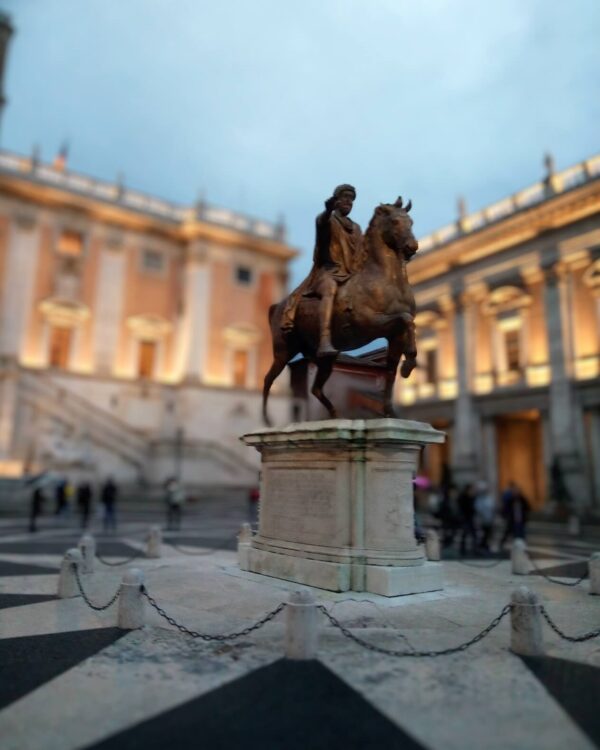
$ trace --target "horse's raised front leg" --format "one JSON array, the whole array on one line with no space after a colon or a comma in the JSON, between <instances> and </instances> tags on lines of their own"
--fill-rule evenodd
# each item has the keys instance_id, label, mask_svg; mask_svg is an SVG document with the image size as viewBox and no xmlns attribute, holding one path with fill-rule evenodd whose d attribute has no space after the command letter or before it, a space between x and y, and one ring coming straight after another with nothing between
<instances>
[{"instance_id":1,"label":"horse's raised front leg","mask_svg":"<svg viewBox=\"0 0 600 750\"><path fill-rule=\"evenodd\" d=\"M388 339L388 348L383 402L384 416L389 417L394 417L395 413L393 407L393 390L399 361L403 351L404 337L400 335L394 339Z\"/></svg>"},{"instance_id":2,"label":"horse's raised front leg","mask_svg":"<svg viewBox=\"0 0 600 750\"><path fill-rule=\"evenodd\" d=\"M336 418L337 414L333 405L327 397L323 393L323 387L329 378L331 374L336 357L327 357L317 359L317 370L311 391L314 396L325 406L331 418Z\"/></svg>"},{"instance_id":3,"label":"horse's raised front leg","mask_svg":"<svg viewBox=\"0 0 600 750\"><path fill-rule=\"evenodd\" d=\"M404 313L403 318L406 327L403 339L404 343L403 349L404 359L400 370L402 378L408 378L411 373L416 366L417 349L416 340L416 330L414 322L414 317L409 313Z\"/></svg>"}]
</instances>

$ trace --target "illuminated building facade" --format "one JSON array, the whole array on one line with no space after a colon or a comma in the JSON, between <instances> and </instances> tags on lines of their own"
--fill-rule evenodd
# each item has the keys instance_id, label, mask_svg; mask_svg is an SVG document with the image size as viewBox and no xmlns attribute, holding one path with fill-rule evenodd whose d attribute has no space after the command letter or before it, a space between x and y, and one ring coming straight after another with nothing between
<instances>
[{"instance_id":1,"label":"illuminated building facade","mask_svg":"<svg viewBox=\"0 0 600 750\"><path fill-rule=\"evenodd\" d=\"M443 462L449 463L456 484L484 478L497 494L511 479L517 481L535 508L549 507L559 477L577 508L600 515L600 159L600 155L557 174L548 157L546 179L476 213L467 214L462 201L457 221L419 240L420 249L407 268L417 301L418 368L408 380L397 379L396 399L398 416L430 422L449 435L445 447L428 447L423 457L423 471L439 482ZM326 389L341 416L365 417L380 409L385 353L380 350L355 359L342 356ZM323 408L308 394L312 365L299 361L292 369L296 413L308 418L323 418Z\"/></svg>"},{"instance_id":2,"label":"illuminated building facade","mask_svg":"<svg viewBox=\"0 0 600 750\"><path fill-rule=\"evenodd\" d=\"M203 204L185 208L133 191L121 184L104 183L66 170L63 161L50 166L31 159L0 151L0 469L5 476L48 468L157 483L177 473L188 483L200 485L245 485L256 481L256 460L237 438L255 425L259 419L260 384L271 358L267 308L285 295L288 263L295 253L285 242L283 227ZM274 416L284 422L289 418L289 400L283 383L273 401Z\"/></svg>"}]
</instances>

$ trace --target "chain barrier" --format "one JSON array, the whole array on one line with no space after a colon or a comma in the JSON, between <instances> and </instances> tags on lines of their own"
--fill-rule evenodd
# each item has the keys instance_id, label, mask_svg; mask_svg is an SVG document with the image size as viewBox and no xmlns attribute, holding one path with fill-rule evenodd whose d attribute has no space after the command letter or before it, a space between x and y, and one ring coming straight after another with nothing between
<instances>
[{"instance_id":1,"label":"chain barrier","mask_svg":"<svg viewBox=\"0 0 600 750\"><path fill-rule=\"evenodd\" d=\"M235 639L245 636L262 627L279 614L288 604L283 602L253 625L247 627L240 631L227 634L204 634L190 629L179 623L165 612L150 595L143 584L140 589L142 594L161 617L183 634L206 641L214 641L221 642Z\"/></svg>"},{"instance_id":2,"label":"chain barrier","mask_svg":"<svg viewBox=\"0 0 600 750\"><path fill-rule=\"evenodd\" d=\"M75 563L73 563L77 585L81 595L87 605L92 609L96 611L102 611L107 609L114 604L120 595L122 589L122 585L120 585L112 598L104 605L95 605L88 597L83 588L79 572L79 566Z\"/></svg>"},{"instance_id":3,"label":"chain barrier","mask_svg":"<svg viewBox=\"0 0 600 750\"><path fill-rule=\"evenodd\" d=\"M214 554L227 548L232 541L237 539L237 534L233 537L227 538L224 543L217 547L207 550L195 551L187 550L172 541L163 541L163 543L173 548L180 553L191 556L206 556Z\"/></svg>"},{"instance_id":4,"label":"chain barrier","mask_svg":"<svg viewBox=\"0 0 600 750\"><path fill-rule=\"evenodd\" d=\"M483 565L482 563L469 562L461 559L456 560L460 563L466 566L471 567L483 569L487 569L496 567L503 562L508 561L508 558L501 558L490 563L489 561L483 561Z\"/></svg>"},{"instance_id":5,"label":"chain barrier","mask_svg":"<svg viewBox=\"0 0 600 750\"><path fill-rule=\"evenodd\" d=\"M545 620L552 630L563 639L570 642L583 642L600 636L600 628L594 630L579 636L570 636L566 634L554 623L549 614L543 605L540 605L540 611Z\"/></svg>"},{"instance_id":6,"label":"chain barrier","mask_svg":"<svg viewBox=\"0 0 600 750\"><path fill-rule=\"evenodd\" d=\"M133 555L126 559L122 561L109 561L102 557L100 554L96 553L97 558L103 565L114 567L124 565L132 561L141 557L145 557L145 553L142 551L136 551Z\"/></svg>"},{"instance_id":7,"label":"chain barrier","mask_svg":"<svg viewBox=\"0 0 600 750\"><path fill-rule=\"evenodd\" d=\"M461 652L485 638L491 631L497 627L505 616L512 610L512 604L507 604L495 618L491 621L489 625L474 637L458 646L439 650L429 650L423 651L413 650L407 651L387 649L369 643L358 637L336 619L324 605L317 605L319 610L325 615L332 625L340 630L344 636L355 642L368 650L376 652L384 655L398 657L433 657Z\"/></svg>"},{"instance_id":8,"label":"chain barrier","mask_svg":"<svg viewBox=\"0 0 600 750\"><path fill-rule=\"evenodd\" d=\"M544 573L542 569L537 565L534 559L528 556L531 564L535 571L541 576L548 581L555 584L566 586L576 586L588 577L588 573L587 571L580 577L576 580L572 581L564 581L550 576Z\"/></svg>"}]
</instances>

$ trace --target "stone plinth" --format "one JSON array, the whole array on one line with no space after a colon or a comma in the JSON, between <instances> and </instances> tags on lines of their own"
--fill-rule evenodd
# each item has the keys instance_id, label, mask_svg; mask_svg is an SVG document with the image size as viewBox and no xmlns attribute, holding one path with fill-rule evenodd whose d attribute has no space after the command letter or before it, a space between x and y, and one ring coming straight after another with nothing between
<instances>
[{"instance_id":1,"label":"stone plinth","mask_svg":"<svg viewBox=\"0 0 600 750\"><path fill-rule=\"evenodd\" d=\"M243 558L243 568L253 572L333 591L364 591L390 596L432 591L442 589L441 564L426 562L422 547L417 546L414 534L413 480L421 445L444 442L444 434L423 423L399 419L338 420L292 424L284 429L264 429L247 434L241 440L260 451L262 458L262 475L259 529Z\"/></svg>"}]
</instances>

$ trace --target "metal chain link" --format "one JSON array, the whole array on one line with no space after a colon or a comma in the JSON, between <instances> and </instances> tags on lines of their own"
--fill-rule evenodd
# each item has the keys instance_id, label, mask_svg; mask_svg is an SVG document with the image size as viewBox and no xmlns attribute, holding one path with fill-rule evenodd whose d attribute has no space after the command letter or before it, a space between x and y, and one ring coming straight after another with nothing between
<instances>
[{"instance_id":1,"label":"metal chain link","mask_svg":"<svg viewBox=\"0 0 600 750\"><path fill-rule=\"evenodd\" d=\"M163 618L171 625L179 630L183 634L206 641L214 641L221 642L234 639L245 636L254 631L262 627L270 621L288 605L284 601L277 607L251 626L249 626L238 632L226 634L204 634L190 629L179 623L165 612L150 595L143 584L140 589L142 594L156 611Z\"/></svg>"},{"instance_id":2,"label":"metal chain link","mask_svg":"<svg viewBox=\"0 0 600 750\"><path fill-rule=\"evenodd\" d=\"M600 636L600 627L596 630L586 633L580 636L569 636L562 631L553 621L544 606L540 604L540 610L542 615L552 630L563 639L572 642L583 642Z\"/></svg>"},{"instance_id":3,"label":"metal chain link","mask_svg":"<svg viewBox=\"0 0 600 750\"><path fill-rule=\"evenodd\" d=\"M501 558L490 563L489 561L483 561L483 564L473 562L469 562L461 559L457 559L458 562L466 566L483 569L493 568L499 565L500 563L508 561L508 558Z\"/></svg>"},{"instance_id":4,"label":"metal chain link","mask_svg":"<svg viewBox=\"0 0 600 750\"><path fill-rule=\"evenodd\" d=\"M136 551L136 553L122 561L112 562L107 560L97 553L96 554L97 559L102 563L107 566L119 566L124 565L140 557L145 557L145 553L141 551Z\"/></svg>"},{"instance_id":5,"label":"metal chain link","mask_svg":"<svg viewBox=\"0 0 600 750\"><path fill-rule=\"evenodd\" d=\"M581 577L576 580L568 582L563 581L552 577L544 573L542 569L537 565L534 559L528 556L531 563L535 571L545 579L552 583L565 586L576 586L588 577L588 572L586 571Z\"/></svg>"},{"instance_id":6,"label":"metal chain link","mask_svg":"<svg viewBox=\"0 0 600 750\"><path fill-rule=\"evenodd\" d=\"M225 550L231 541L237 539L237 534L233 537L228 537L222 545L209 550L195 551L187 550L172 541L164 541L163 543L174 548L177 551L190 556L205 556L214 554L219 551Z\"/></svg>"},{"instance_id":7,"label":"metal chain link","mask_svg":"<svg viewBox=\"0 0 600 750\"><path fill-rule=\"evenodd\" d=\"M122 585L120 585L112 598L105 605L99 606L94 604L88 597L83 588L79 572L79 566L75 563L73 563L77 585L81 595L88 606L95 611L102 611L107 609L114 604L120 595L122 589Z\"/></svg>"},{"instance_id":8,"label":"metal chain link","mask_svg":"<svg viewBox=\"0 0 600 750\"><path fill-rule=\"evenodd\" d=\"M474 637L468 641L458 646L439 650L413 651L392 650L380 647L369 643L358 637L347 628L340 623L323 605L318 605L318 609L323 612L333 626L338 628L344 636L355 642L368 650L389 656L400 657L433 657L452 654L463 651L475 644L487 636L493 629L497 627L503 618L509 613L512 608L512 604L507 604L501 611L498 616L493 619L490 624Z\"/></svg>"}]
</instances>

